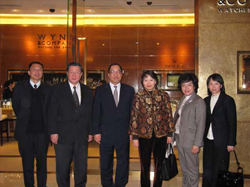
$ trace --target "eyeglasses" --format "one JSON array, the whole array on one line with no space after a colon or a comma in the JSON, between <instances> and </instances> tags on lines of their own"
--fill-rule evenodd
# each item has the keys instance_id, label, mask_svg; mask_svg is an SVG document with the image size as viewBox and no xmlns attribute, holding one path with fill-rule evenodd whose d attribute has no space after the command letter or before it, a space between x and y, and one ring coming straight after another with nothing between
<instances>
[{"instance_id":1,"label":"eyeglasses","mask_svg":"<svg viewBox=\"0 0 250 187\"><path fill-rule=\"evenodd\" d=\"M124 73L124 70L120 71L122 70L112 70L108 72L111 74L116 74L114 73L120 74Z\"/></svg>"},{"instance_id":2,"label":"eyeglasses","mask_svg":"<svg viewBox=\"0 0 250 187\"><path fill-rule=\"evenodd\" d=\"M82 73L79 71L68 71L69 74L75 74L80 75Z\"/></svg>"}]
</instances>

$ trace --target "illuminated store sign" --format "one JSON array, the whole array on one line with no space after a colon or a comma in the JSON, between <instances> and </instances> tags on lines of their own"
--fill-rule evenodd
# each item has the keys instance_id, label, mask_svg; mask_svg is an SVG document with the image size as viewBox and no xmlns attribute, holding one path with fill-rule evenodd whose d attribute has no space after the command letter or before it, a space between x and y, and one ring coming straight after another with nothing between
<instances>
[{"instance_id":1,"label":"illuminated store sign","mask_svg":"<svg viewBox=\"0 0 250 187\"><path fill-rule=\"evenodd\" d=\"M65 49L67 48L66 41L66 34L37 34L38 40L37 44L39 49Z\"/></svg>"},{"instance_id":2,"label":"illuminated store sign","mask_svg":"<svg viewBox=\"0 0 250 187\"><path fill-rule=\"evenodd\" d=\"M217 2L218 8L218 12L221 13L250 13L250 0L218 0Z\"/></svg>"}]
</instances>

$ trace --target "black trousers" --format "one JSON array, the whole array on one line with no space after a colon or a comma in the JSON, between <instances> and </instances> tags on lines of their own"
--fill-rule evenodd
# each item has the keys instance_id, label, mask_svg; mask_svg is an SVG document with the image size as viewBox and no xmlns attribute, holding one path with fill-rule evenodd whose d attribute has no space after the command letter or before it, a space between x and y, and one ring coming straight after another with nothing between
<instances>
[{"instance_id":1,"label":"black trousers","mask_svg":"<svg viewBox=\"0 0 250 187\"><path fill-rule=\"evenodd\" d=\"M114 143L107 143L101 142L100 147L100 154L101 174L101 182L103 187L114 187L112 186L119 187L125 187L128 182L129 170L129 141L118 141ZM115 179L115 183L114 185L113 178L113 169L114 149L116 150L117 161L116 174Z\"/></svg>"},{"instance_id":2,"label":"black trousers","mask_svg":"<svg viewBox=\"0 0 250 187\"><path fill-rule=\"evenodd\" d=\"M140 157L141 173L141 187L150 187L150 174L151 154L153 150L154 166L155 164L154 173L154 178L153 187L161 187L162 185L162 181L160 178L160 174L163 160L165 156L166 150L166 145L167 141L166 136L161 138L157 138L153 133L153 135L151 139L141 138L139 138L139 153Z\"/></svg>"},{"instance_id":3,"label":"black trousers","mask_svg":"<svg viewBox=\"0 0 250 187\"><path fill-rule=\"evenodd\" d=\"M220 148L222 147L215 147L214 142L213 140L210 140L206 138L206 139L204 142L203 161L203 175L202 186L205 187L216 187L218 172L218 171L222 169L228 170L229 166L229 154L226 147ZM222 165L223 158L225 161L223 165Z\"/></svg>"},{"instance_id":4,"label":"black trousers","mask_svg":"<svg viewBox=\"0 0 250 187\"><path fill-rule=\"evenodd\" d=\"M34 158L36 158L36 162L37 162L36 166L37 174L37 183L38 187L46 187L47 175L47 154L49 142L49 136L45 134L26 134L26 136L22 138L23 139L18 141L18 146L20 154L22 158L22 160L24 179L25 187L34 187Z\"/></svg>"},{"instance_id":5,"label":"black trousers","mask_svg":"<svg viewBox=\"0 0 250 187\"><path fill-rule=\"evenodd\" d=\"M77 141L73 142L75 143L69 145L61 144L54 144L56 156L56 173L57 183L59 187L70 187L70 166L73 160L74 173L74 177L75 187L84 187L86 186L87 178L87 165L88 147L88 143L81 143Z\"/></svg>"}]
</instances>

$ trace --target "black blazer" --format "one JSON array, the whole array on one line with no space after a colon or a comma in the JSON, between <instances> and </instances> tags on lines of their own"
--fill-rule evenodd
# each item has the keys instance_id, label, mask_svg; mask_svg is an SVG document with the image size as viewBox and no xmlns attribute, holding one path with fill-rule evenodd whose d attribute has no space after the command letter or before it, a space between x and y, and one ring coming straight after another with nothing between
<instances>
[{"instance_id":1,"label":"black blazer","mask_svg":"<svg viewBox=\"0 0 250 187\"><path fill-rule=\"evenodd\" d=\"M54 134L59 134L58 141L59 144L72 144L75 139L76 139L82 143L87 144L88 142L88 135L92 134L91 129L91 116L93 99L92 94L92 90L88 87L80 83L81 89L81 105L78 107L76 106L74 101L72 92L69 85L68 80L67 82L61 83L54 86L52 90L52 94L49 106L48 114L49 118L48 119L49 135Z\"/></svg>"},{"instance_id":2,"label":"black blazer","mask_svg":"<svg viewBox=\"0 0 250 187\"><path fill-rule=\"evenodd\" d=\"M93 134L102 134L102 142L112 142L120 138L124 140L124 141L129 140L128 132L132 106L133 101L135 92L132 87L125 84L121 84L120 95L118 107L116 107L110 84L107 84L97 87L95 95L92 120L93 124Z\"/></svg>"},{"instance_id":3,"label":"black blazer","mask_svg":"<svg viewBox=\"0 0 250 187\"><path fill-rule=\"evenodd\" d=\"M14 134L15 139L19 141L23 138L25 138L24 134L26 133L26 129L27 129L30 112L31 102L31 91L32 87L30 84L30 80L26 80L28 81L21 82L16 84L13 94L12 105L17 118L15 130L15 136ZM51 88L50 86L43 83L42 82L39 88L42 92L42 98L43 120L45 123L46 128L45 129L47 134L47 112L50 94L51 92Z\"/></svg>"},{"instance_id":4,"label":"black blazer","mask_svg":"<svg viewBox=\"0 0 250 187\"><path fill-rule=\"evenodd\" d=\"M223 92L221 92L217 102L214 107L213 112L211 115L210 104L211 96L209 96L204 99L206 104L206 108L207 113L206 118L206 124L204 136L204 139L206 139L210 125L211 121L212 123L212 128L214 139L214 143L216 147L225 147L229 145L231 146L235 146L236 144L237 119L236 108L236 107L234 99Z\"/></svg>"}]
</instances>

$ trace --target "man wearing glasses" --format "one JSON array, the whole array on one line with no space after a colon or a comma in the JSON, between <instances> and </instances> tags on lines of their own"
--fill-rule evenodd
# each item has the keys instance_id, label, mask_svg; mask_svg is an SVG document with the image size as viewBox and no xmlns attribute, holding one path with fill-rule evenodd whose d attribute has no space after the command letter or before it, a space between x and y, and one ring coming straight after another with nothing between
<instances>
[{"instance_id":1,"label":"man wearing glasses","mask_svg":"<svg viewBox=\"0 0 250 187\"><path fill-rule=\"evenodd\" d=\"M119 187L125 187L128 181L129 169L129 137L128 133L132 104L135 92L133 88L125 84L121 83L123 72L121 65L114 63L108 67L108 75L110 82L107 84L97 87L95 95L92 120L93 124L93 128L94 138L96 142L100 144L100 154L101 176L101 180L102 186L106 187L110 187L114 186ZM115 182L113 182L113 161L114 149L116 150L117 164Z\"/></svg>"},{"instance_id":2,"label":"man wearing glasses","mask_svg":"<svg viewBox=\"0 0 250 187\"><path fill-rule=\"evenodd\" d=\"M79 82L81 78L83 70L81 65L75 61L67 65L67 71L68 81L57 85L53 89L48 114L49 112L49 133L51 140L54 144L56 155L56 172L57 182L59 187L70 187L70 166L73 159L74 165L74 178L75 186L80 187L85 187L87 180L87 164L88 146L88 142L92 141L91 123L92 105L93 100L92 97L92 90Z\"/></svg>"}]
</instances>

